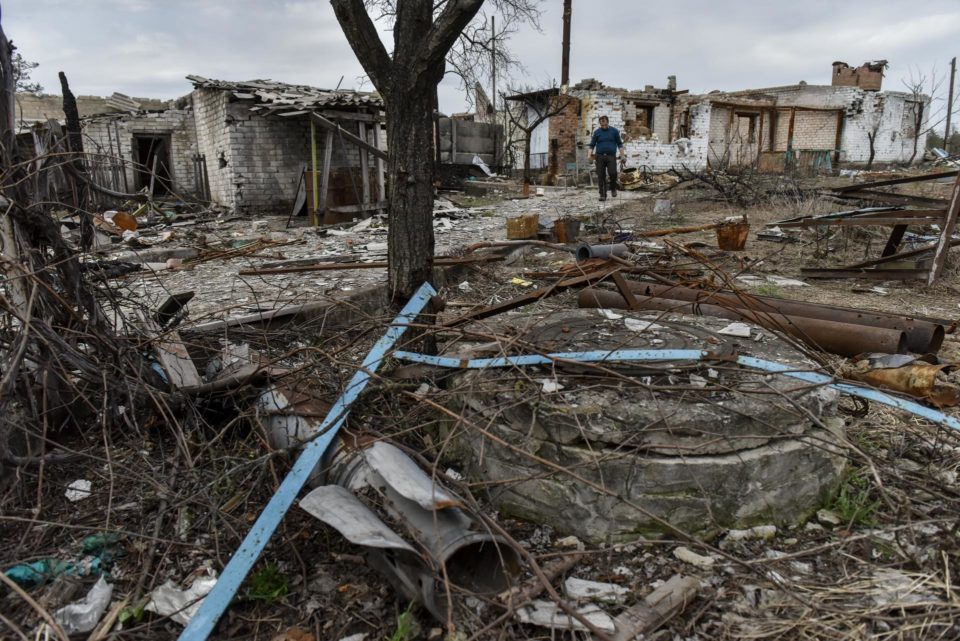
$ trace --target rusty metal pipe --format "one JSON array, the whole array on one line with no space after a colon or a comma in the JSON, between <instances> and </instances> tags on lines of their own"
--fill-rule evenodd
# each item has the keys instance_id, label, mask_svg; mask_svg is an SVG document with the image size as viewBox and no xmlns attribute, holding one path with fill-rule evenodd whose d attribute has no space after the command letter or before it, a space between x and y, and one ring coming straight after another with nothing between
<instances>
[{"instance_id":1,"label":"rusty metal pipe","mask_svg":"<svg viewBox=\"0 0 960 641\"><path fill-rule=\"evenodd\" d=\"M840 322L789 315L773 312L760 312L743 308L725 307L711 304L635 295L641 309L699 315L736 320L744 320L769 329L780 330L817 349L847 357L869 352L905 353L907 345L906 333L901 330L857 325ZM582 308L603 308L628 309L628 304L619 293L587 287L578 295L578 305Z\"/></svg>"},{"instance_id":2,"label":"rusty metal pipe","mask_svg":"<svg viewBox=\"0 0 960 641\"><path fill-rule=\"evenodd\" d=\"M869 311L752 295L739 296L732 292L711 292L680 286L668 286L655 283L628 281L631 290L640 295L692 302L710 302L719 305L797 316L871 327L876 327L904 331L907 337L907 349L917 353L938 353L944 339L945 329L943 325L920 319Z\"/></svg>"}]
</instances>

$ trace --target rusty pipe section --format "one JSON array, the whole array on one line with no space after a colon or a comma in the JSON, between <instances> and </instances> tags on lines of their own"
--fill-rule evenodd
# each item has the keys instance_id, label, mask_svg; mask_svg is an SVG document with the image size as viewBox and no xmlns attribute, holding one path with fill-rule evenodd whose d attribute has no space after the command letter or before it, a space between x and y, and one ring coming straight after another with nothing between
<instances>
[{"instance_id":1,"label":"rusty pipe section","mask_svg":"<svg viewBox=\"0 0 960 641\"><path fill-rule=\"evenodd\" d=\"M426 472L402 450L387 442L342 436L311 476L310 483L315 488L300 501L301 508L340 533L351 543L369 548L368 559L403 595L422 603L439 621L446 621L448 612L442 577L470 592L493 595L509 589L520 568L519 556L504 540L490 533L464 505L463 501ZM306 400L292 390L279 385L264 391L258 402L258 414L273 446L280 448L294 447L316 436L319 423L316 401Z\"/></svg>"},{"instance_id":2,"label":"rusty pipe section","mask_svg":"<svg viewBox=\"0 0 960 641\"><path fill-rule=\"evenodd\" d=\"M640 295L694 302L706 302L722 306L751 309L760 312L770 312L836 322L905 331L908 350L917 353L936 353L941 348L946 331L942 324L915 318L869 311L754 295L740 295L729 291L712 292L680 286L671 286L655 283L628 281L631 290Z\"/></svg>"},{"instance_id":3,"label":"rusty pipe section","mask_svg":"<svg viewBox=\"0 0 960 641\"><path fill-rule=\"evenodd\" d=\"M868 352L901 353L906 351L907 341L906 334L900 330L863 326L820 319L751 310L740 307L723 307L712 304L635 295L641 309L699 315L738 320L744 320L769 329L780 330L817 349L848 357ZM619 293L587 287L578 295L578 305L582 308L604 308L629 309L628 304Z\"/></svg>"}]
</instances>

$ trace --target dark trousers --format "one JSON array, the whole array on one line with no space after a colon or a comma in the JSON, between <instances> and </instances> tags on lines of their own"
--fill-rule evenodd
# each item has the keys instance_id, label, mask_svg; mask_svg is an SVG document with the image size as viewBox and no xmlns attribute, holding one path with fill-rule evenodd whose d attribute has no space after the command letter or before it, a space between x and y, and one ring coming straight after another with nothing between
<instances>
[{"instance_id":1,"label":"dark trousers","mask_svg":"<svg viewBox=\"0 0 960 641\"><path fill-rule=\"evenodd\" d=\"M617 158L615 154L598 154L596 156L596 169L599 186L599 193L601 197L605 197L607 192L608 180L611 191L615 193L617 189Z\"/></svg>"}]
</instances>

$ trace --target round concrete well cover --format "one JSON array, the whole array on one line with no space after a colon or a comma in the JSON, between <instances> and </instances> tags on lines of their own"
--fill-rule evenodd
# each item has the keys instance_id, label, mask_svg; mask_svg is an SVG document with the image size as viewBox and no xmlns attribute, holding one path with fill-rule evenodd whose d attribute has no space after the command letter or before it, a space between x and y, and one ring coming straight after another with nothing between
<instances>
[{"instance_id":1,"label":"round concrete well cover","mask_svg":"<svg viewBox=\"0 0 960 641\"><path fill-rule=\"evenodd\" d=\"M701 362L571 364L469 371L455 376L450 397L466 419L452 430L453 451L472 477L490 482L490 495L502 511L594 542L623 540L670 531L669 525L699 536L709 536L723 529L766 523L789 524L806 517L836 486L844 465L838 434L819 426L836 411L837 392L784 376L741 367L721 357L738 353L815 370L816 364L770 332L751 325L749 338L720 334L731 322L710 318L573 310L550 314L516 316L493 331L511 338L511 347L459 343L446 353L469 356L621 349L706 349L722 358Z\"/></svg>"}]
</instances>

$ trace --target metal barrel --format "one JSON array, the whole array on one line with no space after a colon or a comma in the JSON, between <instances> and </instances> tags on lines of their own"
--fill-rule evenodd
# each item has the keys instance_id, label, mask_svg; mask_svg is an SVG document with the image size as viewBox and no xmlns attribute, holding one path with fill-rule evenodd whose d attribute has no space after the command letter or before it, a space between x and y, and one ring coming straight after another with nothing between
<instances>
[{"instance_id":1,"label":"metal barrel","mask_svg":"<svg viewBox=\"0 0 960 641\"><path fill-rule=\"evenodd\" d=\"M703 301L725 306L750 309L762 312L773 312L790 315L872 327L901 330L907 335L907 350L917 353L936 353L942 347L946 329L940 324L915 318L870 311L746 294L742 296L732 292L712 292L680 286L671 286L646 282L628 281L631 290L641 295L687 301Z\"/></svg>"},{"instance_id":2,"label":"metal barrel","mask_svg":"<svg viewBox=\"0 0 960 641\"><path fill-rule=\"evenodd\" d=\"M901 330L867 326L796 316L702 303L644 296L634 296L641 308L656 311L672 312L748 321L769 329L780 330L817 349L847 357L869 352L905 353L907 345L906 333ZM628 304L619 293L587 287L578 295L578 306L585 308L605 308L628 309Z\"/></svg>"}]
</instances>

